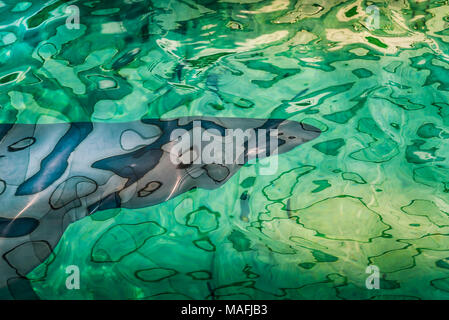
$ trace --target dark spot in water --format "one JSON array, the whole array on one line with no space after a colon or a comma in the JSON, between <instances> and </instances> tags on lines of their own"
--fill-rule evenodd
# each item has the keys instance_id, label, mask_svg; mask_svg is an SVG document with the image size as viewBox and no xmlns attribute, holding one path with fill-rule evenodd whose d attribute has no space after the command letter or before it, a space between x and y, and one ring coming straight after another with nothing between
<instances>
[{"instance_id":1,"label":"dark spot in water","mask_svg":"<svg viewBox=\"0 0 449 320\"><path fill-rule=\"evenodd\" d=\"M7 238L20 237L29 234L35 230L39 224L38 220L31 218L21 218L11 219L0 217L0 238Z\"/></svg>"},{"instance_id":2,"label":"dark spot in water","mask_svg":"<svg viewBox=\"0 0 449 320\"><path fill-rule=\"evenodd\" d=\"M36 141L37 140L33 137L28 137L20 140L9 146L8 147L8 151L10 152L14 152L23 150L33 145Z\"/></svg>"}]
</instances>

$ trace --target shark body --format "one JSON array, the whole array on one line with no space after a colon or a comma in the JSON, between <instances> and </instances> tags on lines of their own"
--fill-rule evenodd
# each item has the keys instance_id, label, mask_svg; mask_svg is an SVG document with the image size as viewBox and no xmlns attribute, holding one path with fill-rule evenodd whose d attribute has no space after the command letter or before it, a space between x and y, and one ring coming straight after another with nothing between
<instances>
[{"instance_id":1,"label":"shark body","mask_svg":"<svg viewBox=\"0 0 449 320\"><path fill-rule=\"evenodd\" d=\"M213 128L218 135L225 135L225 129L251 129L256 133L273 129L278 131L277 154L284 153L303 143L315 139L320 133L319 128L289 120L190 117L168 120L144 119L139 121L122 123L102 123L98 122L45 124L0 124L0 262L0 298L37 298L25 276L49 257L69 224L98 211L116 208L140 208L159 204L194 188L213 189L220 187L244 165L240 163L223 164L215 163L173 163L171 156L174 146L173 131L180 128L192 133L194 121L199 121L208 128ZM256 145L251 143L251 139L257 139L257 135L246 137L244 148L245 155L260 153L260 150L253 150ZM192 141L191 150L195 150L199 142ZM272 150L267 150L264 156L272 154Z\"/></svg>"}]
</instances>

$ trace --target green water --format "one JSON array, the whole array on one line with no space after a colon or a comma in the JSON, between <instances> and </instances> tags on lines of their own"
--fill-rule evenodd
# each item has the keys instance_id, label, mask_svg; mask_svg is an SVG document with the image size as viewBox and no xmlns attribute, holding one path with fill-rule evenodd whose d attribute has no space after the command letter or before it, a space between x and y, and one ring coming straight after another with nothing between
<instances>
[{"instance_id":1,"label":"green water","mask_svg":"<svg viewBox=\"0 0 449 320\"><path fill-rule=\"evenodd\" d=\"M144 116L165 118L191 115L260 118L283 118L310 123L324 131L319 138L280 156L278 172L272 176L259 175L260 163L246 165L220 189L210 191L197 189L159 205L137 210L116 209L100 212L69 226L52 257L28 275L37 294L44 299L345 299L449 299L449 68L449 6L442 1L247 0L197 1L43 1L23 2L2 0L0 4L0 118L2 122L45 123L77 121L132 121ZM66 290L66 269L71 264L81 268L81 290ZM377 265L381 273L380 290L368 290L365 285L367 265ZM68 29L65 24L67 3L80 8L80 29ZM379 11L378 26L369 25L368 5L375 5ZM241 200L242 193L249 197L247 203Z\"/></svg>"}]
</instances>

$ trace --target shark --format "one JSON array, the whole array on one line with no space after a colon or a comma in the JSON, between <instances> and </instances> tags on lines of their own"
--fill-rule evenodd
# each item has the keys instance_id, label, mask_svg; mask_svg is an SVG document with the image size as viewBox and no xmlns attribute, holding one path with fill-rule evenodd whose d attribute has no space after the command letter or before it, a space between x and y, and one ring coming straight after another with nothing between
<instances>
[{"instance_id":1,"label":"shark","mask_svg":"<svg viewBox=\"0 0 449 320\"><path fill-rule=\"evenodd\" d=\"M75 122L44 124L0 124L0 297L4 299L38 299L26 275L43 262L51 255L63 234L70 224L97 212L115 208L141 208L156 205L196 188L212 190L220 187L256 155L259 159L278 156L318 137L321 133L318 128L301 122L281 119L261 119L206 117L183 117L174 119L145 119L129 122ZM212 139L201 140L187 139L187 150L179 148L180 136L173 133L181 131L194 135L195 123L200 121L202 131L214 132L217 145L229 143L225 138L227 131L233 129L248 133L244 138L242 147L243 161L220 162L219 160L204 162L194 160L195 150L205 149ZM261 148L259 141L262 136L268 142ZM274 144L272 131L276 134ZM174 161L178 157L183 161Z\"/></svg>"}]
</instances>

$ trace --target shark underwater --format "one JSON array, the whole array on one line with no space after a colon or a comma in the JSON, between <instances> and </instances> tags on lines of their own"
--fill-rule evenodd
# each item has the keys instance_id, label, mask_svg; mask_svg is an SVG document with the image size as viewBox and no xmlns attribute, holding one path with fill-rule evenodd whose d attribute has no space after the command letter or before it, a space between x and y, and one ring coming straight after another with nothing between
<instances>
[{"instance_id":1,"label":"shark underwater","mask_svg":"<svg viewBox=\"0 0 449 320\"><path fill-rule=\"evenodd\" d=\"M114 208L142 208L162 203L194 188L213 189L220 187L247 162L257 154L258 158L284 153L319 136L320 130L310 125L288 120L228 118L187 117L167 120L143 119L139 121L118 123L87 122L43 124L0 124L0 254L0 298L26 299L37 298L25 276L50 256L66 228L72 223L96 212ZM246 132L241 154L243 161L238 162L235 156L231 162L221 163L219 157L212 161L196 161L195 154L201 147L203 152L214 139L198 140L193 139L198 122L203 131L213 132L221 145L234 141L223 139L230 128ZM178 147L184 136L175 132L188 133L187 151ZM267 141L261 149L260 140ZM272 131L276 132L274 144Z\"/></svg>"}]
</instances>

